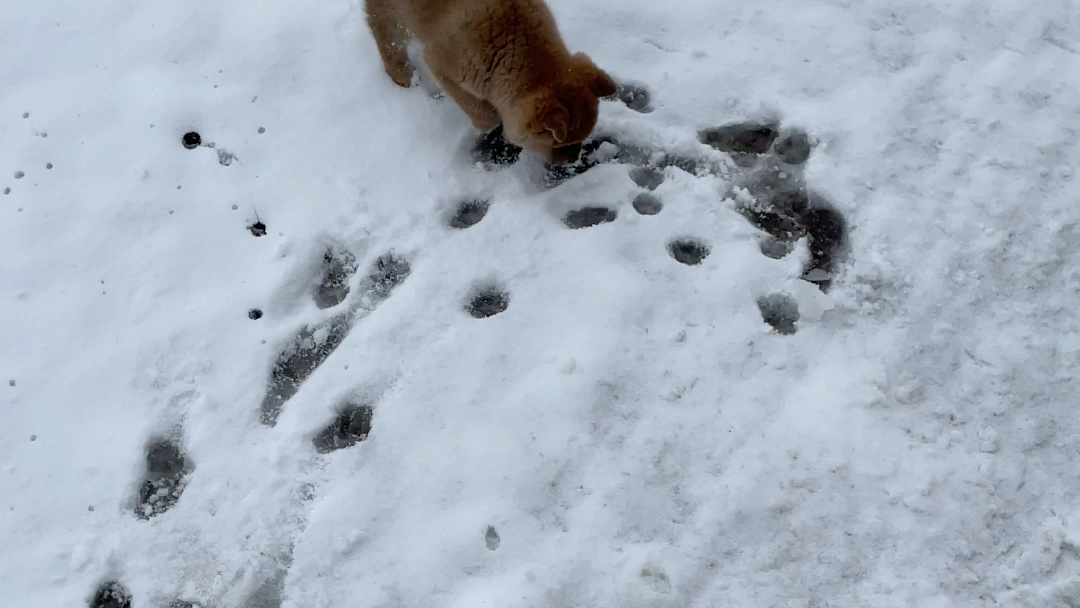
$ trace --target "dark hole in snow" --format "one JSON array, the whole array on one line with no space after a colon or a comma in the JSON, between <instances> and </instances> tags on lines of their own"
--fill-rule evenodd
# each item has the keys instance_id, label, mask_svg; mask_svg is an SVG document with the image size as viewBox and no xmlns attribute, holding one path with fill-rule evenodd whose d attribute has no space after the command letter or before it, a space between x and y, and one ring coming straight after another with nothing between
<instances>
[{"instance_id":1,"label":"dark hole in snow","mask_svg":"<svg viewBox=\"0 0 1080 608\"><path fill-rule=\"evenodd\" d=\"M782 162L792 165L798 165L806 162L810 156L811 150L811 145L809 137L805 132L799 131L794 131L782 137L776 142L774 150L777 156Z\"/></svg>"},{"instance_id":2,"label":"dark hole in snow","mask_svg":"<svg viewBox=\"0 0 1080 608\"><path fill-rule=\"evenodd\" d=\"M663 206L662 201L655 195L649 192L642 192L636 196L632 203L633 208L641 215L656 215L662 210Z\"/></svg>"},{"instance_id":3,"label":"dark hole in snow","mask_svg":"<svg viewBox=\"0 0 1080 608\"><path fill-rule=\"evenodd\" d=\"M698 265L709 255L710 249L703 243L695 239L677 239L670 242L668 246L670 255L677 261L683 264L690 265Z\"/></svg>"},{"instance_id":4,"label":"dark hole in snow","mask_svg":"<svg viewBox=\"0 0 1080 608\"><path fill-rule=\"evenodd\" d=\"M494 287L490 287L477 292L471 299L466 307L466 311L475 318L481 319L493 316L507 310L509 303L509 296L506 292Z\"/></svg>"},{"instance_id":5,"label":"dark hole in snow","mask_svg":"<svg viewBox=\"0 0 1080 608\"><path fill-rule=\"evenodd\" d=\"M769 237L762 240L759 244L760 251L767 257L774 259L780 259L791 253L794 249L795 241L779 239L774 237Z\"/></svg>"},{"instance_id":6,"label":"dark hole in snow","mask_svg":"<svg viewBox=\"0 0 1080 608\"><path fill-rule=\"evenodd\" d=\"M756 302L762 315L764 322L771 326L776 332L782 335L790 335L796 333L796 325L800 317L797 304L790 296L782 294L772 294L761 298Z\"/></svg>"},{"instance_id":7,"label":"dark hole in snow","mask_svg":"<svg viewBox=\"0 0 1080 608\"><path fill-rule=\"evenodd\" d=\"M699 140L703 143L723 152L743 154L761 154L766 153L778 135L777 127L770 123L740 123L705 129L699 132Z\"/></svg>"},{"instance_id":8,"label":"dark hole in snow","mask_svg":"<svg viewBox=\"0 0 1080 608\"><path fill-rule=\"evenodd\" d=\"M629 175L633 182L640 187L649 190L654 190L662 184L665 179L665 175L662 170L652 167L636 167L630 170Z\"/></svg>"},{"instance_id":9,"label":"dark hole in snow","mask_svg":"<svg viewBox=\"0 0 1080 608\"><path fill-rule=\"evenodd\" d=\"M248 318L252 320L258 320L262 318L263 312L259 309L250 309L248 312Z\"/></svg>"},{"instance_id":10,"label":"dark hole in snow","mask_svg":"<svg viewBox=\"0 0 1080 608\"><path fill-rule=\"evenodd\" d=\"M254 237L259 237L267 235L267 228L265 224L261 221L257 221L249 226L248 225L248 229Z\"/></svg>"},{"instance_id":11,"label":"dark hole in snow","mask_svg":"<svg viewBox=\"0 0 1080 608\"><path fill-rule=\"evenodd\" d=\"M617 218L617 211L606 207L590 206L568 212L563 218L563 222L568 228L575 229L579 229L591 227L606 223L614 222Z\"/></svg>"},{"instance_id":12,"label":"dark hole in snow","mask_svg":"<svg viewBox=\"0 0 1080 608\"><path fill-rule=\"evenodd\" d=\"M147 519L165 512L172 508L179 500L183 492L189 467L187 460L178 444L170 440L158 438L148 443L146 461L146 474L140 488L139 501L135 509L137 517Z\"/></svg>"},{"instance_id":13,"label":"dark hole in snow","mask_svg":"<svg viewBox=\"0 0 1080 608\"><path fill-rule=\"evenodd\" d=\"M808 211L804 216L805 229L808 235L808 242L810 253L810 259L802 278L817 284L824 291L831 287L831 281L840 252L846 237L846 222L838 212L827 208L816 208Z\"/></svg>"},{"instance_id":14,"label":"dark hole in snow","mask_svg":"<svg viewBox=\"0 0 1080 608\"><path fill-rule=\"evenodd\" d=\"M477 224L485 217L490 205L490 201L482 199L472 199L463 201L459 204L456 212L450 222L450 227L456 229L465 229Z\"/></svg>"},{"instance_id":15,"label":"dark hole in snow","mask_svg":"<svg viewBox=\"0 0 1080 608\"><path fill-rule=\"evenodd\" d=\"M94 596L89 604L90 608L130 608L131 604L131 594L123 585L116 581L106 581L101 584L96 591Z\"/></svg>"},{"instance_id":16,"label":"dark hole in snow","mask_svg":"<svg viewBox=\"0 0 1080 608\"><path fill-rule=\"evenodd\" d=\"M372 428L373 408L367 405L348 404L338 415L332 423L317 434L313 439L313 443L318 453L326 453L350 447L367 438Z\"/></svg>"},{"instance_id":17,"label":"dark hole in snow","mask_svg":"<svg viewBox=\"0 0 1080 608\"><path fill-rule=\"evenodd\" d=\"M201 145L202 140L200 134L196 132L189 132L183 135L182 142L186 149L193 149Z\"/></svg>"}]
</instances>

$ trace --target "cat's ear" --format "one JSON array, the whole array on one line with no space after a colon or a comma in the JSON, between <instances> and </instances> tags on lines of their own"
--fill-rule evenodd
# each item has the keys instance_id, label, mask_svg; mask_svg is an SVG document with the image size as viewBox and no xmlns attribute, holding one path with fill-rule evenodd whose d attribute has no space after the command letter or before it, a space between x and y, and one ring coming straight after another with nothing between
<instances>
[{"instance_id":1,"label":"cat's ear","mask_svg":"<svg viewBox=\"0 0 1080 608\"><path fill-rule=\"evenodd\" d=\"M561 105L550 108L544 118L544 128L551 133L555 142L559 144L563 143L567 137L569 125L569 114L566 108Z\"/></svg>"}]
</instances>

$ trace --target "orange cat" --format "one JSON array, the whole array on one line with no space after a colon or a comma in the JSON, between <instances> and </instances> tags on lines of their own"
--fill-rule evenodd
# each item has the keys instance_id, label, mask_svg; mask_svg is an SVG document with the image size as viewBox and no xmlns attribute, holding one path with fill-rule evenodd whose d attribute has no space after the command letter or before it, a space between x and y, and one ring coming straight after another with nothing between
<instances>
[{"instance_id":1,"label":"orange cat","mask_svg":"<svg viewBox=\"0 0 1080 608\"><path fill-rule=\"evenodd\" d=\"M578 150L578 145L592 132L597 120L599 98L615 95L616 83L583 53L570 54L559 33L553 15L543 0L365 0L367 18L388 75L400 86L410 87L414 70L405 50L411 37L423 44L425 61L440 87L469 117L476 128L487 131L502 122L507 141L542 154L550 160L569 160L567 150Z\"/></svg>"}]
</instances>

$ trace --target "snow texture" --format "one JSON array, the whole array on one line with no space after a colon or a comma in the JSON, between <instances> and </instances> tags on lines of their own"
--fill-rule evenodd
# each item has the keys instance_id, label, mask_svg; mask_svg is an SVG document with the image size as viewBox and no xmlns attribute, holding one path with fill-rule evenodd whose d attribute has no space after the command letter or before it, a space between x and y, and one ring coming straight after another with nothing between
<instances>
[{"instance_id":1,"label":"snow texture","mask_svg":"<svg viewBox=\"0 0 1080 608\"><path fill-rule=\"evenodd\" d=\"M577 165L552 168L489 137L482 149L461 110L423 88L399 89L384 75L358 1L18 1L4 5L0 69L0 462L0 607L259 608L653 608L1080 607L1080 379L1080 209L1075 171L1080 164L1080 11L1074 0L802 0L550 1L568 45L589 54L621 83Z\"/></svg>"}]
</instances>

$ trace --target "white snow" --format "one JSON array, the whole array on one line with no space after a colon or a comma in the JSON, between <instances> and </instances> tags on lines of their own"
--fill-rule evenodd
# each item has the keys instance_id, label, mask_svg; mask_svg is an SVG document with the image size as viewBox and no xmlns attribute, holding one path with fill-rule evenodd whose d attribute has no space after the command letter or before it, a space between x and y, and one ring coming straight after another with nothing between
<instances>
[{"instance_id":1,"label":"white snow","mask_svg":"<svg viewBox=\"0 0 1080 608\"><path fill-rule=\"evenodd\" d=\"M358 1L194 0L183 2L17 0L0 17L0 193L0 282L0 608L85 606L105 580L123 584L136 608L164 607L178 598L207 608L934 607L1064 607L1080 605L1080 380L1080 190L1073 175L1080 161L1080 6L1074 0L803 0L549 1L568 42L617 77L649 88L656 111L642 115L612 101L602 104L601 129L654 147L726 163L724 172L697 176L668 168L658 216L637 215L627 165L602 165L550 191L540 186L535 158L495 172L471 165L469 121L450 102L394 86L382 71ZM722 154L697 143L697 129L771 116L816 138L805 180L848 220L850 252L827 296L799 280L806 244L782 260L761 256L758 237L727 195L738 173ZM362 310L344 342L285 405L275 427L259 422L272 362L298 331L350 308ZM176 506L147 520L134 516L149 441L174 436L192 468ZM350 398L373 406L372 433L357 445L320 455L311 440ZM347 303L321 311L312 298L329 244L350 250L359 265ZM360 280L390 250L410 263L412 274L366 314ZM779 335L763 322L756 298L790 292L803 313L795 335ZM510 294L506 312L477 320L463 310L474 290L494 285ZM494 199L486 218L464 231L445 227L459 200L477 195ZM562 214L591 203L617 208L616 222L569 231ZM665 249L676 236L701 239L711 251L699 266L679 265ZM216 146L186 150L180 137L193 129ZM259 218L269 233L256 239L245 228Z\"/></svg>"}]
</instances>

